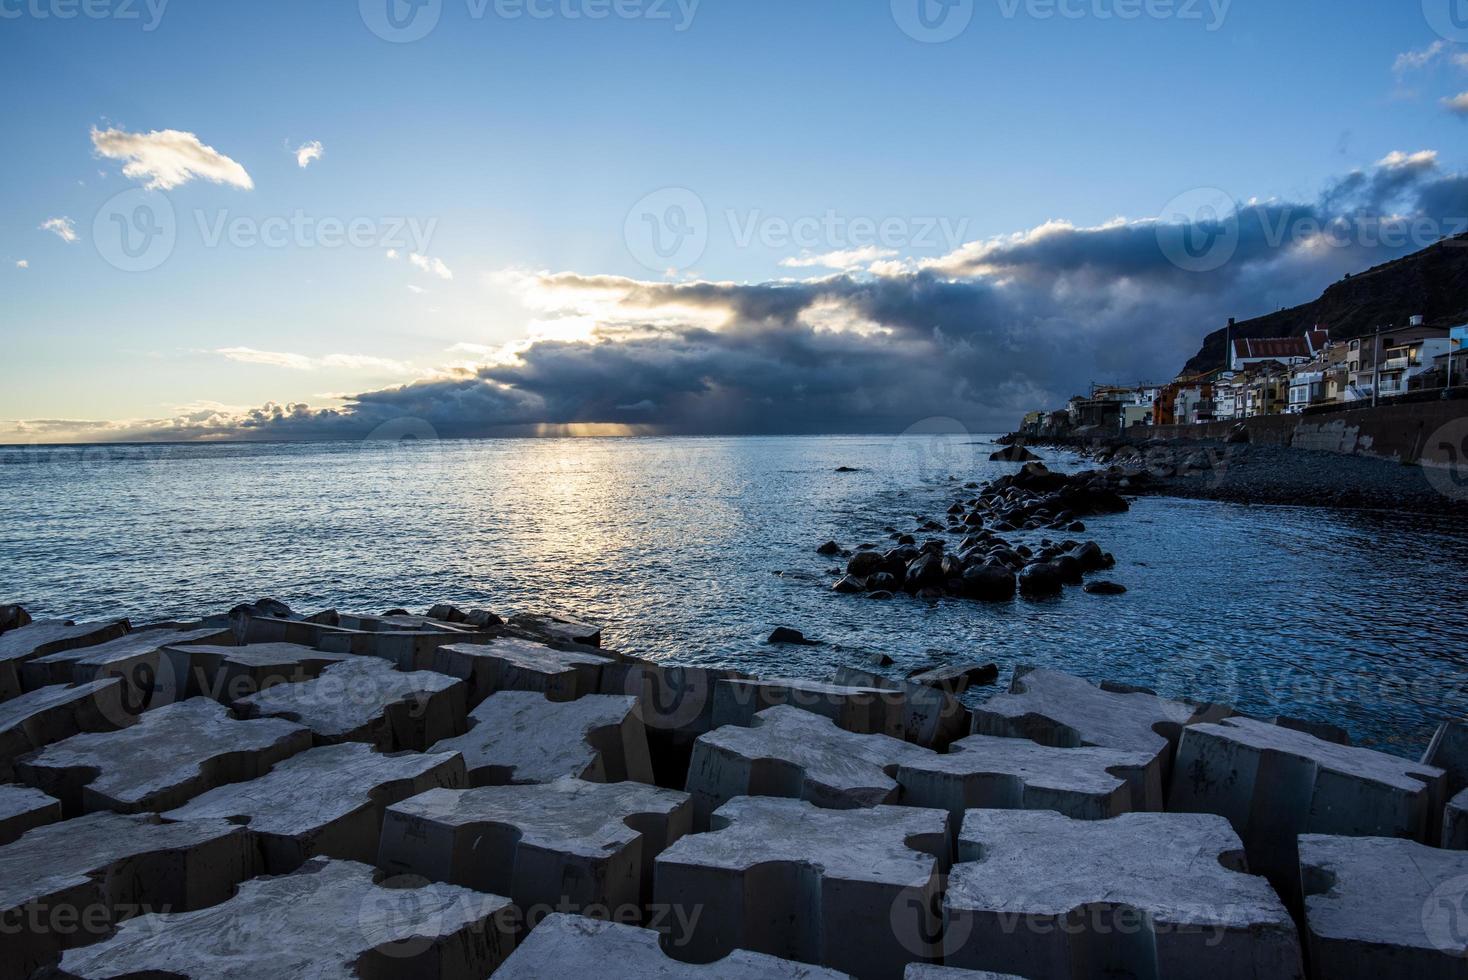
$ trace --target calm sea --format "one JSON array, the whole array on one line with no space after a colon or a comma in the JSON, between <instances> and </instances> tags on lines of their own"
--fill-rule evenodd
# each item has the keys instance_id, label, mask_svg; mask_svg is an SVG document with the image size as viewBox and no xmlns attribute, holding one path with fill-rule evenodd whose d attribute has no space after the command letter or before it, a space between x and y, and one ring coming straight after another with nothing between
<instances>
[{"instance_id":1,"label":"calm sea","mask_svg":"<svg viewBox=\"0 0 1468 980\"><path fill-rule=\"evenodd\" d=\"M1091 520L1088 534L1120 560L1111 576L1132 590L1122 598L1098 598L1071 589L1059 600L998 605L841 597L829 591L836 563L814 552L828 538L846 545L883 541L885 525L912 530L920 517L941 517L964 481L989 479L1015 467L987 462L992 440L960 435L900 437L680 438L0 449L0 601L22 601L34 615L88 618L125 613L138 622L219 611L241 600L272 595L302 610L380 611L447 601L499 611L565 610L605 625L607 645L644 656L776 675L824 678L836 666L884 651L904 669L928 662L930 649L1003 665L1039 664L1272 714L1285 713L1344 725L1361 742L1415 756L1442 718L1468 713L1468 535L1458 522L1415 517L1158 499L1140 500L1129 514ZM762 638L782 624L828 642L813 648L768 647ZM1051 465L1073 469L1080 461L1049 453Z\"/></svg>"}]
</instances>

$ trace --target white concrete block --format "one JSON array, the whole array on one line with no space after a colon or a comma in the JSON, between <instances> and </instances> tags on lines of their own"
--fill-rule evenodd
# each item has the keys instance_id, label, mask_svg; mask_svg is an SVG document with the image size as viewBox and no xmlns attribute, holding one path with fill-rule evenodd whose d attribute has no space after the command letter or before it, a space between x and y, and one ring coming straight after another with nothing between
<instances>
[{"instance_id":1,"label":"white concrete block","mask_svg":"<svg viewBox=\"0 0 1468 980\"><path fill-rule=\"evenodd\" d=\"M1024 980L1011 974L1000 974L987 971L977 971L927 964L909 964L904 975L904 980Z\"/></svg>"},{"instance_id":2,"label":"white concrete block","mask_svg":"<svg viewBox=\"0 0 1468 980\"><path fill-rule=\"evenodd\" d=\"M409 614L400 614L380 616L365 614L354 614L348 613L339 615L336 625L341 628L364 632L394 632L412 630L436 632L450 631L468 634L475 631L466 624L449 622L428 617Z\"/></svg>"},{"instance_id":3,"label":"white concrete block","mask_svg":"<svg viewBox=\"0 0 1468 980\"><path fill-rule=\"evenodd\" d=\"M186 647L191 644L226 642L233 639L230 630L204 628L196 630L151 629L134 631L107 642L62 651L28 661L22 665L22 682L27 692L51 685L87 683L106 677L121 677L124 682L124 705L131 714L140 713L154 704L155 691L165 670L161 665L164 647L171 645Z\"/></svg>"},{"instance_id":4,"label":"white concrete block","mask_svg":"<svg viewBox=\"0 0 1468 980\"><path fill-rule=\"evenodd\" d=\"M736 671L674 666L622 657L604 666L601 677L601 694L637 696L644 725L650 733L676 745L690 746L696 737L713 729L714 690L721 680L745 679L749 676Z\"/></svg>"},{"instance_id":5,"label":"white concrete block","mask_svg":"<svg viewBox=\"0 0 1468 980\"><path fill-rule=\"evenodd\" d=\"M0 634L0 702L19 696L24 690L21 673L22 665L37 658L72 649L94 645L121 637L129 631L130 625L126 618L77 624L67 620L41 620Z\"/></svg>"},{"instance_id":6,"label":"white concrete block","mask_svg":"<svg viewBox=\"0 0 1468 980\"><path fill-rule=\"evenodd\" d=\"M547 783L569 776L600 783L631 781L653 783L653 774L646 734L637 707L636 697L591 695L570 702L554 702L535 692L505 691L490 696L470 713L468 734L438 742L433 751L462 752L472 786Z\"/></svg>"},{"instance_id":7,"label":"white concrete block","mask_svg":"<svg viewBox=\"0 0 1468 980\"><path fill-rule=\"evenodd\" d=\"M885 806L856 810L824 810L802 800L744 797L730 801L713 815L713 832L688 836L672 845L657 861L655 896L659 906L701 910L684 946L670 951L678 960L711 963L740 948L843 971L856 977L896 980L910 961L931 960L936 953L938 897L948 858L949 818L945 811Z\"/></svg>"},{"instance_id":8,"label":"white concrete block","mask_svg":"<svg viewBox=\"0 0 1468 980\"><path fill-rule=\"evenodd\" d=\"M509 625L553 642L600 648L602 639L600 627L577 621L567 616L526 614L518 614L510 617Z\"/></svg>"},{"instance_id":9,"label":"white concrete block","mask_svg":"<svg viewBox=\"0 0 1468 980\"><path fill-rule=\"evenodd\" d=\"M149 910L191 910L226 900L236 884L257 872L257 855L244 829L217 820L167 825L154 816L101 813L35 828L10 845L0 847L0 923L4 923L0 978L26 977L66 949L105 939L117 919Z\"/></svg>"},{"instance_id":10,"label":"white concrete block","mask_svg":"<svg viewBox=\"0 0 1468 980\"><path fill-rule=\"evenodd\" d=\"M261 847L267 874L283 874L294 870L309 859L322 856L373 863L377 857L384 812L388 806L435 788L465 788L468 784L462 758L455 752L380 754L360 742L312 748L277 764L269 773L251 781L218 787L163 815L168 820L222 819L245 825Z\"/></svg>"},{"instance_id":11,"label":"white concrete block","mask_svg":"<svg viewBox=\"0 0 1468 980\"><path fill-rule=\"evenodd\" d=\"M112 731L135 722L134 714L125 709L123 700L124 682L118 678L109 678L74 687L52 686L0 703L0 780L14 779L16 759L39 748L83 732L99 732Z\"/></svg>"},{"instance_id":12,"label":"white concrete block","mask_svg":"<svg viewBox=\"0 0 1468 980\"><path fill-rule=\"evenodd\" d=\"M388 808L378 865L395 873L407 873L510 896L532 923L548 911L578 911L623 921L648 905L653 860L691 827L691 807L686 794L636 783L598 784L567 778L548 784L430 791Z\"/></svg>"},{"instance_id":13,"label":"white concrete block","mask_svg":"<svg viewBox=\"0 0 1468 980\"><path fill-rule=\"evenodd\" d=\"M1447 773L1446 788L1447 795L1454 796L1468 788L1468 721L1448 721L1439 727L1422 760L1424 765L1441 769Z\"/></svg>"},{"instance_id":14,"label":"white concrete block","mask_svg":"<svg viewBox=\"0 0 1468 980\"><path fill-rule=\"evenodd\" d=\"M949 693L925 685L908 682L899 682L865 670L843 667L837 669L832 682L840 686L869 687L901 692L902 736L907 742L945 752L951 744L969 734L973 725L969 709Z\"/></svg>"},{"instance_id":15,"label":"white concrete block","mask_svg":"<svg viewBox=\"0 0 1468 980\"><path fill-rule=\"evenodd\" d=\"M362 656L329 666L316 679L274 687L235 702L236 709L252 717L282 717L309 727L319 745L361 740L382 751L423 750L442 739L461 735L468 729L464 684L437 672L399 672L384 660Z\"/></svg>"},{"instance_id":16,"label":"white concrete block","mask_svg":"<svg viewBox=\"0 0 1468 980\"><path fill-rule=\"evenodd\" d=\"M529 935L494 976L494 980L550 980L554 978L596 978L600 980L774 980L841 980L848 975L738 949L716 963L703 965L685 964L669 958L660 947L660 933L649 929L557 912L544 919Z\"/></svg>"},{"instance_id":17,"label":"white concrete block","mask_svg":"<svg viewBox=\"0 0 1468 980\"><path fill-rule=\"evenodd\" d=\"M79 734L46 747L16 762L18 779L61 800L68 815L108 810L123 813L155 812L175 808L203 792L228 783L253 779L269 771L274 764L311 746L310 732L298 725L279 719L239 722L225 708L212 700L200 698L151 710L140 717L136 725L114 732Z\"/></svg>"},{"instance_id":18,"label":"white concrete block","mask_svg":"<svg viewBox=\"0 0 1468 980\"><path fill-rule=\"evenodd\" d=\"M1188 978L1192 980L1230 980L1241 977L1290 979L1304 976L1295 924L1266 879L1245 873L1242 845L1226 821L1211 815L1132 813L1107 821L1075 821L1057 813L977 810L966 812L959 835L958 854L944 900L944 964L1057 980L1098 980L1109 977Z\"/></svg>"},{"instance_id":19,"label":"white concrete block","mask_svg":"<svg viewBox=\"0 0 1468 980\"><path fill-rule=\"evenodd\" d=\"M489 638L457 630L400 629L355 633L338 633L323 636L318 645L321 650L335 653L377 657L388 661L401 671L434 670L436 651L446 645L485 642Z\"/></svg>"},{"instance_id":20,"label":"white concrete block","mask_svg":"<svg viewBox=\"0 0 1468 980\"><path fill-rule=\"evenodd\" d=\"M555 701L574 700L599 691L602 672L610 660L598 654L557 649L545 644L516 637L503 637L486 644L459 644L444 646L436 650L432 669L467 682L471 707L496 692L512 690L538 692Z\"/></svg>"},{"instance_id":21,"label":"white concrete block","mask_svg":"<svg viewBox=\"0 0 1468 980\"><path fill-rule=\"evenodd\" d=\"M895 775L902 791L903 804L947 809L957 823L966 809L1052 810L1076 819L1101 820L1131 811L1135 786L1144 785L1154 757L1148 754L1093 747L1055 748L1024 739L974 735L953 744L949 753L905 760Z\"/></svg>"},{"instance_id":22,"label":"white concrete block","mask_svg":"<svg viewBox=\"0 0 1468 980\"><path fill-rule=\"evenodd\" d=\"M921 763L944 758L928 750L885 735L859 735L839 729L829 718L789 706L776 706L754 716L751 727L726 725L700 737L694 746L686 787L694 800L696 828L707 828L710 815L730 799L742 796L763 796L802 799L824 808L849 809L899 803L900 786L892 776L903 762Z\"/></svg>"},{"instance_id":23,"label":"white concrete block","mask_svg":"<svg viewBox=\"0 0 1468 980\"><path fill-rule=\"evenodd\" d=\"M296 683L317 678L328 666L348 660L350 655L327 653L302 645L285 643L263 643L244 646L193 645L165 647L162 652L159 700L165 703L203 696L227 705L282 683Z\"/></svg>"},{"instance_id":24,"label":"white concrete block","mask_svg":"<svg viewBox=\"0 0 1468 980\"><path fill-rule=\"evenodd\" d=\"M304 619L258 616L246 614L232 618L231 622L238 644L245 645L276 643L286 643L316 647L326 638L354 634L360 631Z\"/></svg>"},{"instance_id":25,"label":"white concrete block","mask_svg":"<svg viewBox=\"0 0 1468 980\"><path fill-rule=\"evenodd\" d=\"M0 785L0 846L10 844L31 829L61 820L63 816L61 805L59 801L36 789L19 785Z\"/></svg>"},{"instance_id":26,"label":"white concrete block","mask_svg":"<svg viewBox=\"0 0 1468 980\"><path fill-rule=\"evenodd\" d=\"M1132 810L1161 811L1165 798L1163 791L1171 771L1174 754L1183 726L1228 715L1230 710L1211 706L1197 707L1139 691L1105 690L1079 678L1052 670L1018 668L1009 693L997 696L974 709L974 734L1028 739L1061 748L1098 747L1151 755L1156 759L1155 774L1149 773L1144 782L1136 784Z\"/></svg>"},{"instance_id":27,"label":"white concrete block","mask_svg":"<svg viewBox=\"0 0 1468 980\"><path fill-rule=\"evenodd\" d=\"M1465 790L1449 802L1446 808L1442 843L1445 848L1468 851L1468 790Z\"/></svg>"},{"instance_id":28,"label":"white concrete block","mask_svg":"<svg viewBox=\"0 0 1468 980\"><path fill-rule=\"evenodd\" d=\"M870 687L853 687L808 680L772 678L768 679L728 679L716 684L713 717L714 728L730 725L750 726L757 714L772 707L787 705L827 717L844 730L858 734L883 734L898 738L904 735L902 692Z\"/></svg>"},{"instance_id":29,"label":"white concrete block","mask_svg":"<svg viewBox=\"0 0 1468 980\"><path fill-rule=\"evenodd\" d=\"M373 868L353 862L322 859L310 862L294 875L247 880L229 902L187 914L152 914L123 924L115 936L97 945L66 953L61 968L66 975L89 980L147 976L209 980L226 977L236 980L355 980L359 978L447 980L482 980L499 967L513 948L512 913L505 899L443 884L376 883Z\"/></svg>"},{"instance_id":30,"label":"white concrete block","mask_svg":"<svg viewBox=\"0 0 1468 980\"><path fill-rule=\"evenodd\" d=\"M1383 980L1387 978L1468 978L1468 853L1436 849L1400 839L1303 835L1299 842L1302 887L1305 898L1306 932L1312 975L1320 980Z\"/></svg>"},{"instance_id":31,"label":"white concrete block","mask_svg":"<svg viewBox=\"0 0 1468 980\"><path fill-rule=\"evenodd\" d=\"M1395 837L1433 843L1441 831L1444 771L1371 750L1334 744L1303 733L1244 718L1232 718L1216 724L1199 724L1184 731L1169 802L1170 810L1218 814L1227 818L1247 845L1251 869L1269 876L1288 902L1298 903L1297 836L1306 833Z\"/></svg>"}]
</instances>

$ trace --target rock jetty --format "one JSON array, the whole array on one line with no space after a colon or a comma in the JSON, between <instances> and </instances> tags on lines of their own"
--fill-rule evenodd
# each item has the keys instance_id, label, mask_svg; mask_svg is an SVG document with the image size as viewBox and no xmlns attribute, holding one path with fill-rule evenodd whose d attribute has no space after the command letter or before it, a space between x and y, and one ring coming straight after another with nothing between
<instances>
[{"instance_id":1,"label":"rock jetty","mask_svg":"<svg viewBox=\"0 0 1468 980\"><path fill-rule=\"evenodd\" d=\"M295 611L268 599L137 636L127 620L39 620L13 608L0 623L9 686L0 703L0 978L278 978L788 977L902 980L1251 977L1260 980L1461 977L1468 959L1462 916L1468 905L1468 757L1462 724L1448 723L1419 763L1353 747L1341 732L1245 717L1227 706L1190 704L1053 672L1016 667L1005 691L970 709L954 694L994 678L987 664L899 681L850 665L829 679L751 677L731 671L646 662L602 646L602 631L565 616L506 616L440 604L424 615ZM1123 506L1111 481L1026 469L952 516L966 528L1047 526ZM995 559L1015 579L1032 564ZM989 552L967 548L975 568L988 568Z\"/></svg>"}]
</instances>

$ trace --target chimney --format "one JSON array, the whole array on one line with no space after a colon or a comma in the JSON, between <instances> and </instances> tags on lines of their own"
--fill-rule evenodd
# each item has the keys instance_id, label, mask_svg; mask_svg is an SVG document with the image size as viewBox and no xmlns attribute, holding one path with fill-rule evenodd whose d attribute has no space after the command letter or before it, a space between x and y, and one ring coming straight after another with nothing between
<instances>
[{"instance_id":1,"label":"chimney","mask_svg":"<svg viewBox=\"0 0 1468 980\"><path fill-rule=\"evenodd\" d=\"M1413 315L1410 320L1410 326L1414 328L1422 327L1425 323L1425 317L1422 315Z\"/></svg>"}]
</instances>

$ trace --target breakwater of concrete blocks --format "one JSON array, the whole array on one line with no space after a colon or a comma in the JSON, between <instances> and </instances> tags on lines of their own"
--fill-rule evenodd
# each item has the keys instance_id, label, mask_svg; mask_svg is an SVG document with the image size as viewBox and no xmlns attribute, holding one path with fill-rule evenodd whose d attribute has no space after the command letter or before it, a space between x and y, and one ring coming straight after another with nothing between
<instances>
[{"instance_id":1,"label":"breakwater of concrete blocks","mask_svg":"<svg viewBox=\"0 0 1468 980\"><path fill-rule=\"evenodd\" d=\"M1468 977L1468 725L1448 722L1418 762L1352 746L1341 736L1017 665L1002 693L969 708L942 685L893 681L855 664L828 678L765 677L642 660L603 647L600 630L563 616L511 616L439 605L423 613L298 613L267 599L191 622L138 627L127 620L33 622L12 608L0 637L0 978L60 977L681 978L1231 978Z\"/></svg>"}]
</instances>

